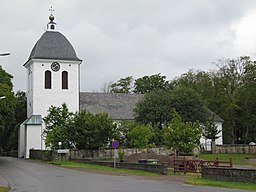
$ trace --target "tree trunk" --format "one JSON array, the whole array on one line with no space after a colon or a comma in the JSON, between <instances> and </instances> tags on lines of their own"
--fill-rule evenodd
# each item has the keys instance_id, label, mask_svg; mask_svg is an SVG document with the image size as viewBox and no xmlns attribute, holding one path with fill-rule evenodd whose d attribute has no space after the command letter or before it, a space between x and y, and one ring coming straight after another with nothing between
<instances>
[{"instance_id":1,"label":"tree trunk","mask_svg":"<svg viewBox=\"0 0 256 192\"><path fill-rule=\"evenodd\" d=\"M211 151L213 155L215 152L215 140L212 140L211 143Z\"/></svg>"}]
</instances>

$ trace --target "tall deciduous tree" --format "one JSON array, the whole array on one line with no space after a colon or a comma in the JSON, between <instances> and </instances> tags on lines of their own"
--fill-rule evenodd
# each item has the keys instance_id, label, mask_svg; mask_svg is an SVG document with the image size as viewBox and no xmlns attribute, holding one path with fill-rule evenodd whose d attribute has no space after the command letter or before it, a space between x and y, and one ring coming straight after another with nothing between
<instances>
[{"instance_id":1,"label":"tall deciduous tree","mask_svg":"<svg viewBox=\"0 0 256 192\"><path fill-rule=\"evenodd\" d=\"M46 127L44 134L45 134L46 138L45 142L46 146L55 149L59 148L59 147L58 143L61 142L62 144L62 148L69 148L70 144L70 139L69 130L68 132L70 122L74 114L70 112L69 111L67 106L64 102L61 107L51 106L48 111L48 113L46 117L44 117L44 120Z\"/></svg>"},{"instance_id":2,"label":"tall deciduous tree","mask_svg":"<svg viewBox=\"0 0 256 192\"><path fill-rule=\"evenodd\" d=\"M255 100L256 96L256 62L250 62L245 68L245 72L242 80L243 84L239 89L238 94L238 105L240 106L240 110L238 111L238 115L239 117L237 122L239 127L239 130L238 135L241 141L246 144L252 141L256 141L256 104Z\"/></svg>"},{"instance_id":3,"label":"tall deciduous tree","mask_svg":"<svg viewBox=\"0 0 256 192\"><path fill-rule=\"evenodd\" d=\"M111 93L130 93L134 90L132 90L133 86L132 81L133 83L133 77L131 76L127 76L129 77L119 79L116 83L111 84L109 87Z\"/></svg>"},{"instance_id":4,"label":"tall deciduous tree","mask_svg":"<svg viewBox=\"0 0 256 192\"><path fill-rule=\"evenodd\" d=\"M13 77L0 67L0 97L5 96L5 98L0 100L0 144L1 150L7 151L12 149L14 146L11 144L10 140L14 130L15 124L15 116L16 98L15 100L14 94L12 90L13 86L12 81L11 81Z\"/></svg>"},{"instance_id":5,"label":"tall deciduous tree","mask_svg":"<svg viewBox=\"0 0 256 192\"><path fill-rule=\"evenodd\" d=\"M163 134L164 142L167 147L171 148L175 151L178 156L179 154L180 153L188 153L191 151L193 146L200 144L200 140L202 132L198 122L184 122L180 115L177 113L175 109L172 112L172 119L170 123L166 125L164 129L163 130Z\"/></svg>"},{"instance_id":6,"label":"tall deciduous tree","mask_svg":"<svg viewBox=\"0 0 256 192\"><path fill-rule=\"evenodd\" d=\"M154 134L150 125L136 124L134 128L133 128L128 132L128 136L131 146L137 149L140 149L149 147L150 143L149 144L150 140Z\"/></svg>"},{"instance_id":7,"label":"tall deciduous tree","mask_svg":"<svg viewBox=\"0 0 256 192\"><path fill-rule=\"evenodd\" d=\"M105 113L92 114L92 113L82 110L74 116L70 125L69 124L70 130L69 128L70 132L71 140L75 145L78 149L98 149L99 147L103 147L107 145L113 137L113 133L115 129L115 124L114 124L112 119Z\"/></svg>"},{"instance_id":8,"label":"tall deciduous tree","mask_svg":"<svg viewBox=\"0 0 256 192\"><path fill-rule=\"evenodd\" d=\"M145 98L137 104L134 110L136 117L136 121L146 124L151 124L155 134L154 138L154 142L157 146L161 146L163 143L162 128L169 123L172 119L172 110L174 107L181 116L185 122L195 122L199 121L201 123L205 123L209 116L208 111L204 105L204 103L198 94L194 90L187 88L179 87L171 91L160 90L151 92L145 95Z\"/></svg>"},{"instance_id":9,"label":"tall deciduous tree","mask_svg":"<svg viewBox=\"0 0 256 192\"><path fill-rule=\"evenodd\" d=\"M160 128L165 124L171 121L171 111L174 107L184 120L185 121L189 121L193 122L198 121L203 124L209 116L209 115L205 106L201 98L194 90L188 88L180 87L182 88L177 88L171 91L158 90L145 95L145 98L137 104L134 110L136 115L136 120L145 124L150 124L154 127L156 126Z\"/></svg>"},{"instance_id":10,"label":"tall deciduous tree","mask_svg":"<svg viewBox=\"0 0 256 192\"><path fill-rule=\"evenodd\" d=\"M17 150L18 148L18 135L20 124L24 122L27 118L27 100L26 93L22 91L18 91L15 95L15 121L11 123L10 135L9 135L7 143L8 147L7 151L8 150L13 149L13 150Z\"/></svg>"},{"instance_id":11,"label":"tall deciduous tree","mask_svg":"<svg viewBox=\"0 0 256 192\"><path fill-rule=\"evenodd\" d=\"M136 79L134 85L134 92L137 93L143 94L148 93L152 91L161 90L167 90L171 88L171 86L170 82L166 80L166 76L163 76L159 73L154 75L149 76L145 76L141 78Z\"/></svg>"}]
</instances>

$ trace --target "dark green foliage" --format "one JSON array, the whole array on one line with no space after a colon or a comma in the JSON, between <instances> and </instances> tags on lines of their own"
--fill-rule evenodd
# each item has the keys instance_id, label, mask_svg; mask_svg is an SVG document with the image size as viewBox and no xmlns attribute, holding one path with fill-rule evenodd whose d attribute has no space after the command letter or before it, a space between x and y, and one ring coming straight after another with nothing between
<instances>
[{"instance_id":1,"label":"dark green foliage","mask_svg":"<svg viewBox=\"0 0 256 192\"><path fill-rule=\"evenodd\" d=\"M129 77L119 79L116 83L114 83L109 86L109 89L111 93L131 93L132 91L132 85L133 77L131 76L127 76Z\"/></svg>"},{"instance_id":2,"label":"dark green foliage","mask_svg":"<svg viewBox=\"0 0 256 192\"><path fill-rule=\"evenodd\" d=\"M136 79L134 85L134 93L138 93L143 94L148 93L152 91L161 90L169 90L171 87L170 82L166 80L166 76L162 76L159 74L161 73L149 76L145 76L141 78Z\"/></svg>"},{"instance_id":3,"label":"dark green foliage","mask_svg":"<svg viewBox=\"0 0 256 192\"><path fill-rule=\"evenodd\" d=\"M172 116L171 115L171 111L174 107L184 120L185 121L189 121L193 122L198 121L201 123L205 122L209 115L200 96L193 90L189 88L181 87L182 88L177 88L171 91L160 90L151 92L145 95L145 99L138 103L135 108L136 120L145 124L149 124L150 123L153 127L157 127L162 128L163 125L171 121Z\"/></svg>"},{"instance_id":4,"label":"dark green foliage","mask_svg":"<svg viewBox=\"0 0 256 192\"><path fill-rule=\"evenodd\" d=\"M220 137L218 135L221 131L222 130L218 130L218 126L214 123L213 119L211 119L204 124L203 135L206 139L210 139L210 140L214 141Z\"/></svg>"},{"instance_id":5,"label":"dark green foliage","mask_svg":"<svg viewBox=\"0 0 256 192\"><path fill-rule=\"evenodd\" d=\"M136 115L136 121L141 122L145 124L150 124L154 127L162 127L162 125L171 120L171 108L172 110L171 94L169 91L161 90L156 90L158 91L153 91L145 95L145 98L137 104L134 110Z\"/></svg>"},{"instance_id":6,"label":"dark green foliage","mask_svg":"<svg viewBox=\"0 0 256 192\"><path fill-rule=\"evenodd\" d=\"M185 86L194 89L203 99L207 107L224 119L223 130L223 135L224 143L248 143L251 141L255 141L256 137L255 122L256 117L255 110L255 86L256 64L247 56L246 56L235 59L222 59L214 63L217 67L217 70L209 72L198 71L196 72L190 71L179 78L175 79L172 83L175 87Z\"/></svg>"},{"instance_id":7,"label":"dark green foliage","mask_svg":"<svg viewBox=\"0 0 256 192\"><path fill-rule=\"evenodd\" d=\"M173 109L172 112L172 118L171 122L166 125L163 130L163 135L164 143L168 148L172 148L176 153L178 156L180 152L181 153L187 153L191 152L193 146L200 144L200 140L202 131L200 127L198 122L193 122L195 123L189 122L184 122L180 115L177 113L175 109Z\"/></svg>"},{"instance_id":8,"label":"dark green foliage","mask_svg":"<svg viewBox=\"0 0 256 192\"><path fill-rule=\"evenodd\" d=\"M15 118L16 103L16 99L12 90L13 86L11 80L12 80L12 76L6 72L0 67L0 97L5 95L5 99L1 99L0 102L0 144L1 150L8 151L12 149L17 149L17 145L10 139L17 139L13 135L14 132L16 132L15 125L16 125Z\"/></svg>"},{"instance_id":9,"label":"dark green foliage","mask_svg":"<svg viewBox=\"0 0 256 192\"><path fill-rule=\"evenodd\" d=\"M13 77L13 76L8 73L0 66L0 84L4 85L2 84L6 85L6 89L9 89L10 92L13 88L13 85L11 81Z\"/></svg>"},{"instance_id":10,"label":"dark green foliage","mask_svg":"<svg viewBox=\"0 0 256 192\"><path fill-rule=\"evenodd\" d=\"M115 125L110 117L105 113L92 114L92 113L85 111L80 111L80 112L76 114L72 120L72 121L69 126L70 128L70 139L75 145L78 149L98 149L99 147L103 147L107 146L107 145L113 137L113 133L115 129Z\"/></svg>"},{"instance_id":11,"label":"dark green foliage","mask_svg":"<svg viewBox=\"0 0 256 192\"><path fill-rule=\"evenodd\" d=\"M132 147L137 149L148 148L150 145L150 140L154 134L152 131L151 127L150 125L146 125L140 124L137 123L128 133L128 138Z\"/></svg>"},{"instance_id":12,"label":"dark green foliage","mask_svg":"<svg viewBox=\"0 0 256 192\"><path fill-rule=\"evenodd\" d=\"M58 142L62 142L62 148L69 148L71 143L70 142L70 137L68 129L69 129L69 124L74 114L70 112L69 111L66 104L65 103L60 107L52 106L49 108L47 116L44 119L44 123L45 121L46 128L44 133L46 137L46 141L45 142L46 146L55 149L59 148Z\"/></svg>"}]
</instances>

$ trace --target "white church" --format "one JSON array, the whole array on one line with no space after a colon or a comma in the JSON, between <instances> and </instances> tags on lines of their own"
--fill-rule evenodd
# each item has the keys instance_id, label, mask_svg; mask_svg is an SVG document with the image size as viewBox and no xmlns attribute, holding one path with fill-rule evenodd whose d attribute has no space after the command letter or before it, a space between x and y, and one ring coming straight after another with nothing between
<instances>
[{"instance_id":1,"label":"white church","mask_svg":"<svg viewBox=\"0 0 256 192\"><path fill-rule=\"evenodd\" d=\"M43 134L44 127L43 117L47 116L47 111L51 105L56 106L60 106L64 103L66 103L70 111L75 112L81 109L85 109L93 113L106 112L116 121L125 120L130 120L134 119L133 110L137 102L143 99L143 95L133 94L105 93L92 93L80 92L80 65L83 61L77 57L75 50L72 45L64 35L57 31L57 25L54 21L54 17L51 13L46 30L34 46L29 56L28 60L24 65L27 72L27 120L20 125L19 135L18 158L29 158L29 149L36 149L45 150L45 146ZM222 130L222 126L223 120L217 116L216 116L215 120L219 130ZM220 137L216 140L215 144L222 144L222 133L220 133ZM201 142L203 144L209 145L209 141L205 140L202 137Z\"/></svg>"}]
</instances>

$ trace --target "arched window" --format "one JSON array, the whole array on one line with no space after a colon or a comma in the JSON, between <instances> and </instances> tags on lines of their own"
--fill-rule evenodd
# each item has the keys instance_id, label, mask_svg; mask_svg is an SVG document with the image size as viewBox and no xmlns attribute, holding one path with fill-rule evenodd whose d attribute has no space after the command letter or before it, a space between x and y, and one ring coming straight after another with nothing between
<instances>
[{"instance_id":1,"label":"arched window","mask_svg":"<svg viewBox=\"0 0 256 192\"><path fill-rule=\"evenodd\" d=\"M51 71L45 71L45 89L51 89Z\"/></svg>"},{"instance_id":2,"label":"arched window","mask_svg":"<svg viewBox=\"0 0 256 192\"><path fill-rule=\"evenodd\" d=\"M50 26L51 30L54 30L56 28L54 27L56 26L52 25Z\"/></svg>"},{"instance_id":3,"label":"arched window","mask_svg":"<svg viewBox=\"0 0 256 192\"><path fill-rule=\"evenodd\" d=\"M67 71L63 71L62 74L62 89L68 89L68 72Z\"/></svg>"}]
</instances>

